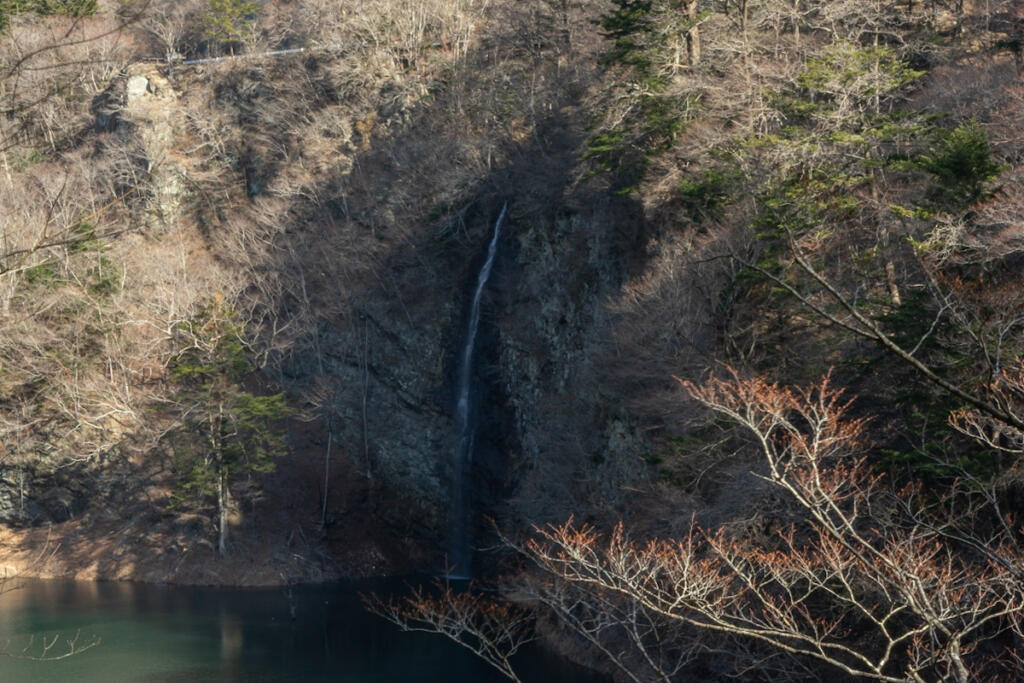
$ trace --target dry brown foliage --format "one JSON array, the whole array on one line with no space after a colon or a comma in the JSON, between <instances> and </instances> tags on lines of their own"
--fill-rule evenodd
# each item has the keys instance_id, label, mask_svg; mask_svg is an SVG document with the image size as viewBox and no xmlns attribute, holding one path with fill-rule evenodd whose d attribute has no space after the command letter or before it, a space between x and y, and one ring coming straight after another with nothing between
<instances>
[{"instance_id":1,"label":"dry brown foliage","mask_svg":"<svg viewBox=\"0 0 1024 683\"><path fill-rule=\"evenodd\" d=\"M800 519L761 539L728 527L706 530L694 522L682 538L635 542L620 523L609 536L573 521L538 529L530 540L510 543L540 571L532 593L570 628L605 652L630 680L670 680L702 645L689 633L711 632L735 656L755 656L746 649L752 641L798 658L809 658L853 676L883 681L968 680L990 676L1012 664L1024 611L1024 561L1019 528L1010 520L985 531L971 523L992 512L990 500L957 485L946 492L925 492L918 487L896 488L867 464L866 419L851 416L851 404L827 377L807 389L788 389L761 379L743 379L731 370L725 378L713 377L701 385L681 382L694 399L746 429L767 464L767 479L786 493ZM463 619L472 602L458 606L415 599L389 616L398 623ZM985 443L996 443L965 414L957 422ZM655 661L650 654L672 655Z\"/></svg>"},{"instance_id":2,"label":"dry brown foliage","mask_svg":"<svg viewBox=\"0 0 1024 683\"><path fill-rule=\"evenodd\" d=\"M438 582L434 590L429 592L422 588L413 589L412 594L404 598L386 601L375 595L364 596L364 602L370 611L394 623L406 631L421 631L441 634L469 649L512 680L520 681L513 668L510 660L522 646L534 640L533 619L531 612L516 605L490 598L473 591L457 592L449 586Z\"/></svg>"},{"instance_id":3,"label":"dry brown foliage","mask_svg":"<svg viewBox=\"0 0 1024 683\"><path fill-rule=\"evenodd\" d=\"M1019 577L1024 565L1018 531L1010 526L971 539L968 549L934 517L949 514L960 491L949 492L937 508L920 502L921 493L911 488L895 492L882 476L873 473L863 458L865 419L849 417L850 405L826 378L807 390L790 390L760 379L744 380L734 374L726 379L712 378L701 386L683 382L692 397L747 429L768 463L770 481L783 489L805 514L804 521L780 532L774 541L760 542L737 536L728 529L706 530L695 525L683 540L632 542L621 525L606 539L590 527L570 523L545 529L519 548L547 574L589 590L614 592L663 616L702 629L759 640L781 650L814 658L854 675L881 680L971 679L994 666L1008 652L989 642L1015 626L1024 607Z\"/></svg>"},{"instance_id":4,"label":"dry brown foliage","mask_svg":"<svg viewBox=\"0 0 1024 683\"><path fill-rule=\"evenodd\" d=\"M124 30L138 17L134 14L122 18L106 13L93 17L82 18L52 17L40 18L28 13L12 17L10 26L0 38L0 152L6 172L30 154L66 147L89 123L91 102L132 59L133 47Z\"/></svg>"}]
</instances>

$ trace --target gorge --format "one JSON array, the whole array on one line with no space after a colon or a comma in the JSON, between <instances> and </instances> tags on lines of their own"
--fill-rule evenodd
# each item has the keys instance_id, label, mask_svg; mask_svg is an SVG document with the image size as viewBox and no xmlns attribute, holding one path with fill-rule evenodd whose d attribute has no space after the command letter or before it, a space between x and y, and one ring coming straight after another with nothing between
<instances>
[{"instance_id":1,"label":"gorge","mask_svg":"<svg viewBox=\"0 0 1024 683\"><path fill-rule=\"evenodd\" d=\"M1017 678L1024 644L1022 430L1024 423L1024 237L1024 98L1020 85L1024 7L1020 0L877 3L836 0L79 0L0 0L0 561L5 576L130 584L34 584L23 595L58 606L65 595L162 606L158 585L222 587L225 616L238 615L239 587L276 607L246 623L251 634L286 616L299 585L418 576L368 604L403 629L437 631L483 657L494 673L518 681L516 653L537 643L616 680L803 680L841 674L887 681ZM196 620L227 645L202 657L232 659L233 622L198 610ZM350 589L341 622L358 624Z\"/></svg>"}]
</instances>

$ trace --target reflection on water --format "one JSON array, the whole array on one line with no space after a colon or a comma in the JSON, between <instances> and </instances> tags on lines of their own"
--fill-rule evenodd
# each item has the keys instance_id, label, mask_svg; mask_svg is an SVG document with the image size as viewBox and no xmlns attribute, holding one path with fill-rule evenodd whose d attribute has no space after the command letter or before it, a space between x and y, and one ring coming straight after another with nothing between
<instances>
[{"instance_id":1,"label":"reflection on water","mask_svg":"<svg viewBox=\"0 0 1024 683\"><path fill-rule=\"evenodd\" d=\"M242 625L240 620L236 617L232 615L224 613L222 609L220 620L220 634L221 638L220 657L222 662L226 664L239 660L242 653L242 646L244 638Z\"/></svg>"},{"instance_id":2,"label":"reflection on water","mask_svg":"<svg viewBox=\"0 0 1024 683\"><path fill-rule=\"evenodd\" d=\"M52 581L25 581L20 589L0 595L0 643L10 640L9 652L19 652L31 638L59 632L65 640L80 632L84 642L98 635L101 645L62 661L40 662L0 657L0 682L34 683L207 682L213 683L330 681L337 683L495 683L506 680L468 653L438 636L403 632L364 611L357 596L360 591L402 592L403 584L364 583L284 589L236 590L173 587L125 583ZM561 661L537 651L524 654L519 663L529 683L598 681Z\"/></svg>"}]
</instances>

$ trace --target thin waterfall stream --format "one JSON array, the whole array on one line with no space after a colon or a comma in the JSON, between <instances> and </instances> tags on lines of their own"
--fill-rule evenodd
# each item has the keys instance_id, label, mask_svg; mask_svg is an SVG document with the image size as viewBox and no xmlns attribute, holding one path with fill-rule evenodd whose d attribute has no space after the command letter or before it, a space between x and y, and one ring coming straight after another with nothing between
<instances>
[{"instance_id":1,"label":"thin waterfall stream","mask_svg":"<svg viewBox=\"0 0 1024 683\"><path fill-rule=\"evenodd\" d=\"M473 456L476 425L472 408L472 380L473 360L481 313L481 301L494 264L502 225L506 216L507 201L503 206L494 227L484 263L478 275L471 306L467 330L458 369L455 423L458 439L453 458L453 472L451 518L452 534L446 571L449 578L469 578L471 574L472 552L470 539L468 494L469 474Z\"/></svg>"}]
</instances>

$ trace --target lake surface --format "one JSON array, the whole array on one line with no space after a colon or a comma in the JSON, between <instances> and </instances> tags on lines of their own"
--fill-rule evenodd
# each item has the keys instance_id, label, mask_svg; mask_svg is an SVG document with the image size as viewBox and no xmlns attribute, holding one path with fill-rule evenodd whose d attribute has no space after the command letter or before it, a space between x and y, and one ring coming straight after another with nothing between
<instances>
[{"instance_id":1,"label":"lake surface","mask_svg":"<svg viewBox=\"0 0 1024 683\"><path fill-rule=\"evenodd\" d=\"M79 632L82 643L98 636L100 645L64 660L40 662L0 656L0 683L251 682L416 683L497 683L507 680L473 655L440 636L402 631L362 609L359 592L401 593L404 583L358 583L294 587L290 597L286 589L211 589L109 582L33 581L19 581L20 588L0 595L0 641L9 653L19 653L35 635L34 653L39 653L39 638L56 634L69 639ZM603 680L536 648L522 653L518 662L525 680L534 683L596 683Z\"/></svg>"}]
</instances>

